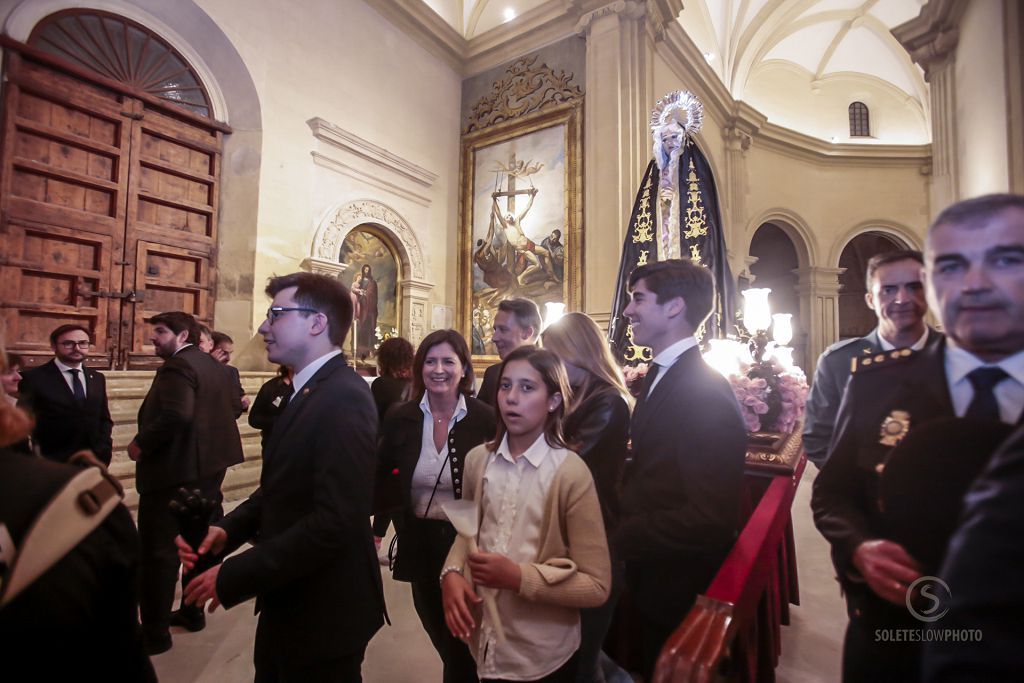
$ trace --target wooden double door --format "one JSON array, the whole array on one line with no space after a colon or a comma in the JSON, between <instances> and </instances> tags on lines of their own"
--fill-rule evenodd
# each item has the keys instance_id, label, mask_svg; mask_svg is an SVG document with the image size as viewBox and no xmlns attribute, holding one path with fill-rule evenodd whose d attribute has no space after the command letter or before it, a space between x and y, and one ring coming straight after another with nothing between
<instances>
[{"instance_id":1,"label":"wooden double door","mask_svg":"<svg viewBox=\"0 0 1024 683\"><path fill-rule=\"evenodd\" d=\"M160 311L185 311L208 323L212 320L216 279L217 214L222 125L209 124L127 90L36 55L8 48L5 57L0 204L0 311L5 322L7 346L34 365L52 356L47 336L58 324L77 323L92 331L93 340L89 364L120 369L151 367L160 360L154 358L145 321Z\"/></svg>"}]
</instances>

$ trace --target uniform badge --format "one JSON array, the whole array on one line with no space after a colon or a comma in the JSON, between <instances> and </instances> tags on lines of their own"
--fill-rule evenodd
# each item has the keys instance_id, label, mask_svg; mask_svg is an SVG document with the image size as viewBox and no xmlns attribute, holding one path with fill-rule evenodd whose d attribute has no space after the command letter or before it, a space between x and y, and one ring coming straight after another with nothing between
<instances>
[{"instance_id":1,"label":"uniform badge","mask_svg":"<svg viewBox=\"0 0 1024 683\"><path fill-rule=\"evenodd\" d=\"M893 410L885 419L881 426L881 437L878 442L886 446L896 446L906 435L909 431L910 425L910 416L908 412L899 410Z\"/></svg>"}]
</instances>

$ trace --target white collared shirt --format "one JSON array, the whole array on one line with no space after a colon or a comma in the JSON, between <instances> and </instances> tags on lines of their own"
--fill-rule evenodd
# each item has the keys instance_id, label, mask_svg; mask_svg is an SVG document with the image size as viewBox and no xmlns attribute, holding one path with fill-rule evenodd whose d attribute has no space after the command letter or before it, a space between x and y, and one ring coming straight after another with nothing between
<instances>
[{"instance_id":1,"label":"white collared shirt","mask_svg":"<svg viewBox=\"0 0 1024 683\"><path fill-rule=\"evenodd\" d=\"M911 350L918 351L924 348L929 336L929 331L926 326L925 332L919 340L909 347ZM898 348L883 337L880 331L876 330L881 350L886 351L894 350Z\"/></svg>"},{"instance_id":2,"label":"white collared shirt","mask_svg":"<svg viewBox=\"0 0 1024 683\"><path fill-rule=\"evenodd\" d=\"M517 460L510 455L507 434L496 451L488 455L482 486L482 515L478 539L481 552L499 553L518 563L538 562L541 528L549 490L556 472L571 451L550 447L542 434ZM580 646L579 612L557 606L528 601L513 591L499 589L496 593L497 608L505 630L506 642L500 645L485 609L482 614L477 656L479 677L526 681L543 678L560 668Z\"/></svg>"},{"instance_id":3,"label":"white collared shirt","mask_svg":"<svg viewBox=\"0 0 1024 683\"><path fill-rule=\"evenodd\" d=\"M666 373L669 368L674 364L683 353L696 346L698 342L694 336L690 336L682 339L674 343L659 353L652 361L652 365L656 365L660 368L648 392L647 397L651 395L655 386L659 383Z\"/></svg>"},{"instance_id":4,"label":"white collared shirt","mask_svg":"<svg viewBox=\"0 0 1024 683\"><path fill-rule=\"evenodd\" d=\"M332 358L342 353L340 349L335 349L313 361L294 376L292 383L293 387L293 396L297 397L301 389L316 372Z\"/></svg>"},{"instance_id":5,"label":"white collared shirt","mask_svg":"<svg viewBox=\"0 0 1024 683\"><path fill-rule=\"evenodd\" d=\"M986 363L969 352L955 346L947 340L945 355L945 369L951 397L956 415L961 418L967 411L974 397L974 389L967 375L972 371L982 366L1001 367L1009 376L994 387L993 392L999 404L1001 421L1014 425L1018 420L1024 407L1024 350L995 363Z\"/></svg>"},{"instance_id":6,"label":"white collared shirt","mask_svg":"<svg viewBox=\"0 0 1024 683\"><path fill-rule=\"evenodd\" d=\"M79 371L79 379L81 383L84 394L87 396L86 380L85 375L86 370L81 363L76 367L67 365L55 358L54 362L72 393L74 394L73 374L69 371L74 369Z\"/></svg>"},{"instance_id":7,"label":"white collared shirt","mask_svg":"<svg viewBox=\"0 0 1024 683\"><path fill-rule=\"evenodd\" d=\"M427 392L423 393L419 406L423 414L422 440L420 454L412 476L411 499L415 517L439 520L448 520L441 505L455 500L451 470L447 465L449 453L455 449L451 432L457 422L464 418L468 412L464 395L460 392L456 407L448 423L447 430L448 436L440 451L435 446L433 438L434 417L431 412Z\"/></svg>"}]
</instances>

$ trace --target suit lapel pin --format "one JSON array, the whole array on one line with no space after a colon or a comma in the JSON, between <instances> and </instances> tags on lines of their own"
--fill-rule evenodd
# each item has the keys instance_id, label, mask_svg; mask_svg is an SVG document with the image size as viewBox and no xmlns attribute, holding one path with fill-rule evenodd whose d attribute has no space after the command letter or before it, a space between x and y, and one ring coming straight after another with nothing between
<instances>
[{"instance_id":1,"label":"suit lapel pin","mask_svg":"<svg viewBox=\"0 0 1024 683\"><path fill-rule=\"evenodd\" d=\"M893 410L885 419L881 426L881 437L878 442L886 446L896 446L906 435L909 431L910 423L910 415L907 411Z\"/></svg>"}]
</instances>

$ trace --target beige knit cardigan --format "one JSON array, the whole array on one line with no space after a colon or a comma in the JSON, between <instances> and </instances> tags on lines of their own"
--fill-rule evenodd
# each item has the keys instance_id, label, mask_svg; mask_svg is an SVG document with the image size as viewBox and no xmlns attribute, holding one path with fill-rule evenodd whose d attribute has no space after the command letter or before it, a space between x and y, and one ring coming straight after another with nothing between
<instances>
[{"instance_id":1,"label":"beige knit cardigan","mask_svg":"<svg viewBox=\"0 0 1024 683\"><path fill-rule=\"evenodd\" d=\"M601 606L607 600L611 582L610 560L603 520L593 479L584 461L574 453L569 453L554 475L548 494L542 521L538 556L534 563L520 563L522 579L518 595L528 600L578 609ZM481 493L485 466L490 453L485 444L472 449L467 455L465 467L465 498L476 502L479 520L483 518ZM460 535L454 543L446 562L446 566L463 568L468 552L468 542Z\"/></svg>"}]
</instances>

